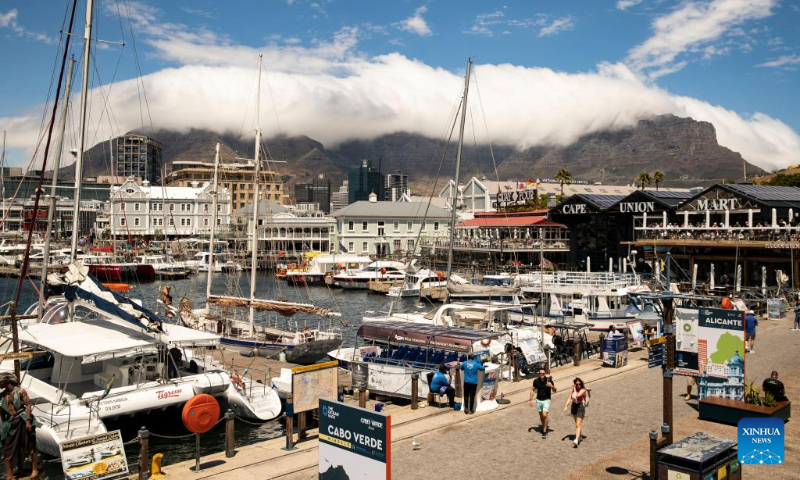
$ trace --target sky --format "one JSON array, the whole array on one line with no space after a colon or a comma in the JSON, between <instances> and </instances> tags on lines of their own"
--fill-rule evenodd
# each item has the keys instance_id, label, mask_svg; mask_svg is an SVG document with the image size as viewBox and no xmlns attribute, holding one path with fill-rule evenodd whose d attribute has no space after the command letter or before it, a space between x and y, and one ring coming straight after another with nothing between
<instances>
[{"instance_id":1,"label":"sky","mask_svg":"<svg viewBox=\"0 0 800 480\"><path fill-rule=\"evenodd\" d=\"M491 141L525 148L537 145L565 145L590 132L631 127L642 118L669 113L714 123L720 143L742 154L747 160L769 170L800 162L800 0L527 0L500 2L472 1L260 0L96 0L87 145L136 128L185 130L196 128L245 134L255 128L258 54L263 54L259 123L266 137L279 133L307 135L331 147L341 141L403 131L441 138L448 129L461 92L467 59L474 60L467 133L479 142ZM8 165L28 165L41 142L43 121L70 1L0 0L0 60L5 67L0 79L0 129L7 131ZM78 92L82 65L78 63L64 150L77 147ZM79 0L71 51L81 60L85 1Z\"/></svg>"}]
</instances>

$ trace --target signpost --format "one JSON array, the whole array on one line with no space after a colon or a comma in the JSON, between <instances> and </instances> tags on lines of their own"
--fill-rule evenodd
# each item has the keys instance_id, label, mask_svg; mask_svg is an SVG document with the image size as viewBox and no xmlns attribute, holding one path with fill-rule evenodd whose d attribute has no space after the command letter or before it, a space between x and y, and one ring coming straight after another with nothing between
<instances>
[{"instance_id":1,"label":"signpost","mask_svg":"<svg viewBox=\"0 0 800 480\"><path fill-rule=\"evenodd\" d=\"M648 356L648 367L651 368L663 366L664 362L666 342L666 338L660 337L649 341Z\"/></svg>"},{"instance_id":2,"label":"signpost","mask_svg":"<svg viewBox=\"0 0 800 480\"><path fill-rule=\"evenodd\" d=\"M373 480L391 480L391 416L338 402L322 399L319 403L319 464L318 471L320 480L348 478L367 478Z\"/></svg>"},{"instance_id":3,"label":"signpost","mask_svg":"<svg viewBox=\"0 0 800 480\"><path fill-rule=\"evenodd\" d=\"M129 474L126 456L120 430L104 433L105 434L65 441L59 445L62 466L66 480L103 480Z\"/></svg>"}]
</instances>

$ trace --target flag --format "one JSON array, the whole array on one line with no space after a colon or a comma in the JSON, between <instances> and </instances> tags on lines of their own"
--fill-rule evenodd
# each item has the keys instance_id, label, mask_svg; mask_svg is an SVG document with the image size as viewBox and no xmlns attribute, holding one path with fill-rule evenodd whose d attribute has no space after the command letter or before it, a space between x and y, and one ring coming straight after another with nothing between
<instances>
[{"instance_id":1,"label":"flag","mask_svg":"<svg viewBox=\"0 0 800 480\"><path fill-rule=\"evenodd\" d=\"M348 250L340 240L339 244L339 248L342 253L348 253Z\"/></svg>"},{"instance_id":2,"label":"flag","mask_svg":"<svg viewBox=\"0 0 800 480\"><path fill-rule=\"evenodd\" d=\"M526 185L529 186L535 186L536 182L533 180L529 178L527 179L526 180Z\"/></svg>"},{"instance_id":3,"label":"flag","mask_svg":"<svg viewBox=\"0 0 800 480\"><path fill-rule=\"evenodd\" d=\"M552 262L545 258L542 258L541 264L541 268L547 270L553 270L554 266Z\"/></svg>"}]
</instances>

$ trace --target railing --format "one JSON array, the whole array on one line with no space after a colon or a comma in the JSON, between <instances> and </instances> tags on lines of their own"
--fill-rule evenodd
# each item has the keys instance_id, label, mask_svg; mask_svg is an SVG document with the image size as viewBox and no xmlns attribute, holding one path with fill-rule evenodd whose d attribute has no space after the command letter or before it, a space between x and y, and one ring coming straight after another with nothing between
<instances>
[{"instance_id":1,"label":"railing","mask_svg":"<svg viewBox=\"0 0 800 480\"><path fill-rule=\"evenodd\" d=\"M522 274L517 277L516 284L521 287L540 287L543 281L545 289L549 287L567 286L572 287L579 286L616 289L641 284L641 278L635 274L621 273L597 272L536 272L538 273Z\"/></svg>"},{"instance_id":2,"label":"railing","mask_svg":"<svg viewBox=\"0 0 800 480\"><path fill-rule=\"evenodd\" d=\"M525 239L483 240L471 239L469 240L454 240L453 249L474 250L524 250L537 251L541 249L547 251L569 251L569 240L546 240L542 241L533 239ZM422 248L449 248L449 241L445 239L436 239L421 242Z\"/></svg>"},{"instance_id":3,"label":"railing","mask_svg":"<svg viewBox=\"0 0 800 480\"><path fill-rule=\"evenodd\" d=\"M721 225L703 226L671 226L663 227L659 226L641 227L636 227L637 239L648 239L652 240L669 239L722 241L797 241L800 236L800 226L785 225L767 226L758 225L754 227L728 226Z\"/></svg>"}]
</instances>

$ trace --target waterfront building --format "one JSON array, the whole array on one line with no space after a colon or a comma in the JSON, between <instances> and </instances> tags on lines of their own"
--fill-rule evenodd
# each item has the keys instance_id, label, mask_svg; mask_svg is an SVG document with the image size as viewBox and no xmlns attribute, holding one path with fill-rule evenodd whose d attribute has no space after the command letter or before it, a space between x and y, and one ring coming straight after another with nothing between
<instances>
[{"instance_id":1,"label":"waterfront building","mask_svg":"<svg viewBox=\"0 0 800 480\"><path fill-rule=\"evenodd\" d=\"M365 159L360 166L350 168L348 174L348 205L358 201L368 201L372 193L376 194L378 199L384 199L384 182L382 174L372 166L371 162Z\"/></svg>"},{"instance_id":2,"label":"waterfront building","mask_svg":"<svg viewBox=\"0 0 800 480\"><path fill-rule=\"evenodd\" d=\"M133 177L148 181L154 185L161 182L162 155L162 144L153 138L144 135L129 133L113 139L112 151L116 152L116 159L112 163L112 175L118 178L124 178Z\"/></svg>"},{"instance_id":3,"label":"waterfront building","mask_svg":"<svg viewBox=\"0 0 800 480\"><path fill-rule=\"evenodd\" d=\"M219 166L219 185L228 191L229 211L233 211L253 203L255 190L255 164L251 161L236 160L229 162L221 162ZM191 186L193 182L212 183L214 169L213 162L192 161L175 161L172 166L172 171L165 179L165 185L185 187ZM259 196L261 200L270 200L279 204L287 204L283 183L278 172L262 169L260 173Z\"/></svg>"},{"instance_id":4,"label":"waterfront building","mask_svg":"<svg viewBox=\"0 0 800 480\"><path fill-rule=\"evenodd\" d=\"M212 185L208 183L202 184L194 182L188 187L166 186L152 186L147 180L139 184L132 179L127 179L122 185L112 188L107 218L98 219L98 231L101 225L112 235L125 235L141 237L151 237L164 236L171 238L211 234ZM217 219L217 228L230 224L231 213L228 190L219 187L218 192Z\"/></svg>"},{"instance_id":5,"label":"waterfront building","mask_svg":"<svg viewBox=\"0 0 800 480\"><path fill-rule=\"evenodd\" d=\"M418 240L423 243L432 238L446 237L449 233L450 214L448 210L425 203L401 202L377 202L377 194L372 194L369 201L358 201L330 214L336 219L340 249L350 253L374 255L380 257L392 255L398 256L414 251Z\"/></svg>"},{"instance_id":6,"label":"waterfront building","mask_svg":"<svg viewBox=\"0 0 800 480\"><path fill-rule=\"evenodd\" d=\"M30 170L23 173L21 168L7 167L3 180L2 190L6 200L11 198L16 194L16 199L26 199L34 196L39 179L40 170ZM109 193L112 183L106 175L102 177L84 177L81 187L81 199L105 201L109 200ZM64 198L74 198L74 181L61 181L57 188L57 196ZM52 179L52 171L45 171L44 193L49 195Z\"/></svg>"},{"instance_id":7,"label":"waterfront building","mask_svg":"<svg viewBox=\"0 0 800 480\"><path fill-rule=\"evenodd\" d=\"M349 196L348 187L348 180L344 180L342 186L340 186L338 191L331 194L331 201L330 212L338 210L343 208L348 205L348 194Z\"/></svg>"},{"instance_id":8,"label":"waterfront building","mask_svg":"<svg viewBox=\"0 0 800 480\"><path fill-rule=\"evenodd\" d=\"M399 171L398 172L387 174L385 178L384 191L385 196L384 200L393 202L400 201L403 196L411 193L408 186L408 176Z\"/></svg>"},{"instance_id":9,"label":"waterfront building","mask_svg":"<svg viewBox=\"0 0 800 480\"><path fill-rule=\"evenodd\" d=\"M38 211L34 218L34 197L29 197L23 200L7 201L2 203L2 209L6 216L2 230L7 234L20 234L33 228L35 232L46 232L49 203L43 196L40 201ZM56 202L56 210L53 217L53 234L55 239L65 239L72 236L74 200L66 197L59 197ZM96 218L104 213L105 203L98 200L81 200L79 215L79 235L88 235L94 230Z\"/></svg>"},{"instance_id":10,"label":"waterfront building","mask_svg":"<svg viewBox=\"0 0 800 480\"><path fill-rule=\"evenodd\" d=\"M294 189L295 200L296 204L310 204L317 203L319 211L321 210L326 214L330 213L331 209L331 189L330 180L321 174L311 183L307 183L295 184Z\"/></svg>"}]
</instances>

